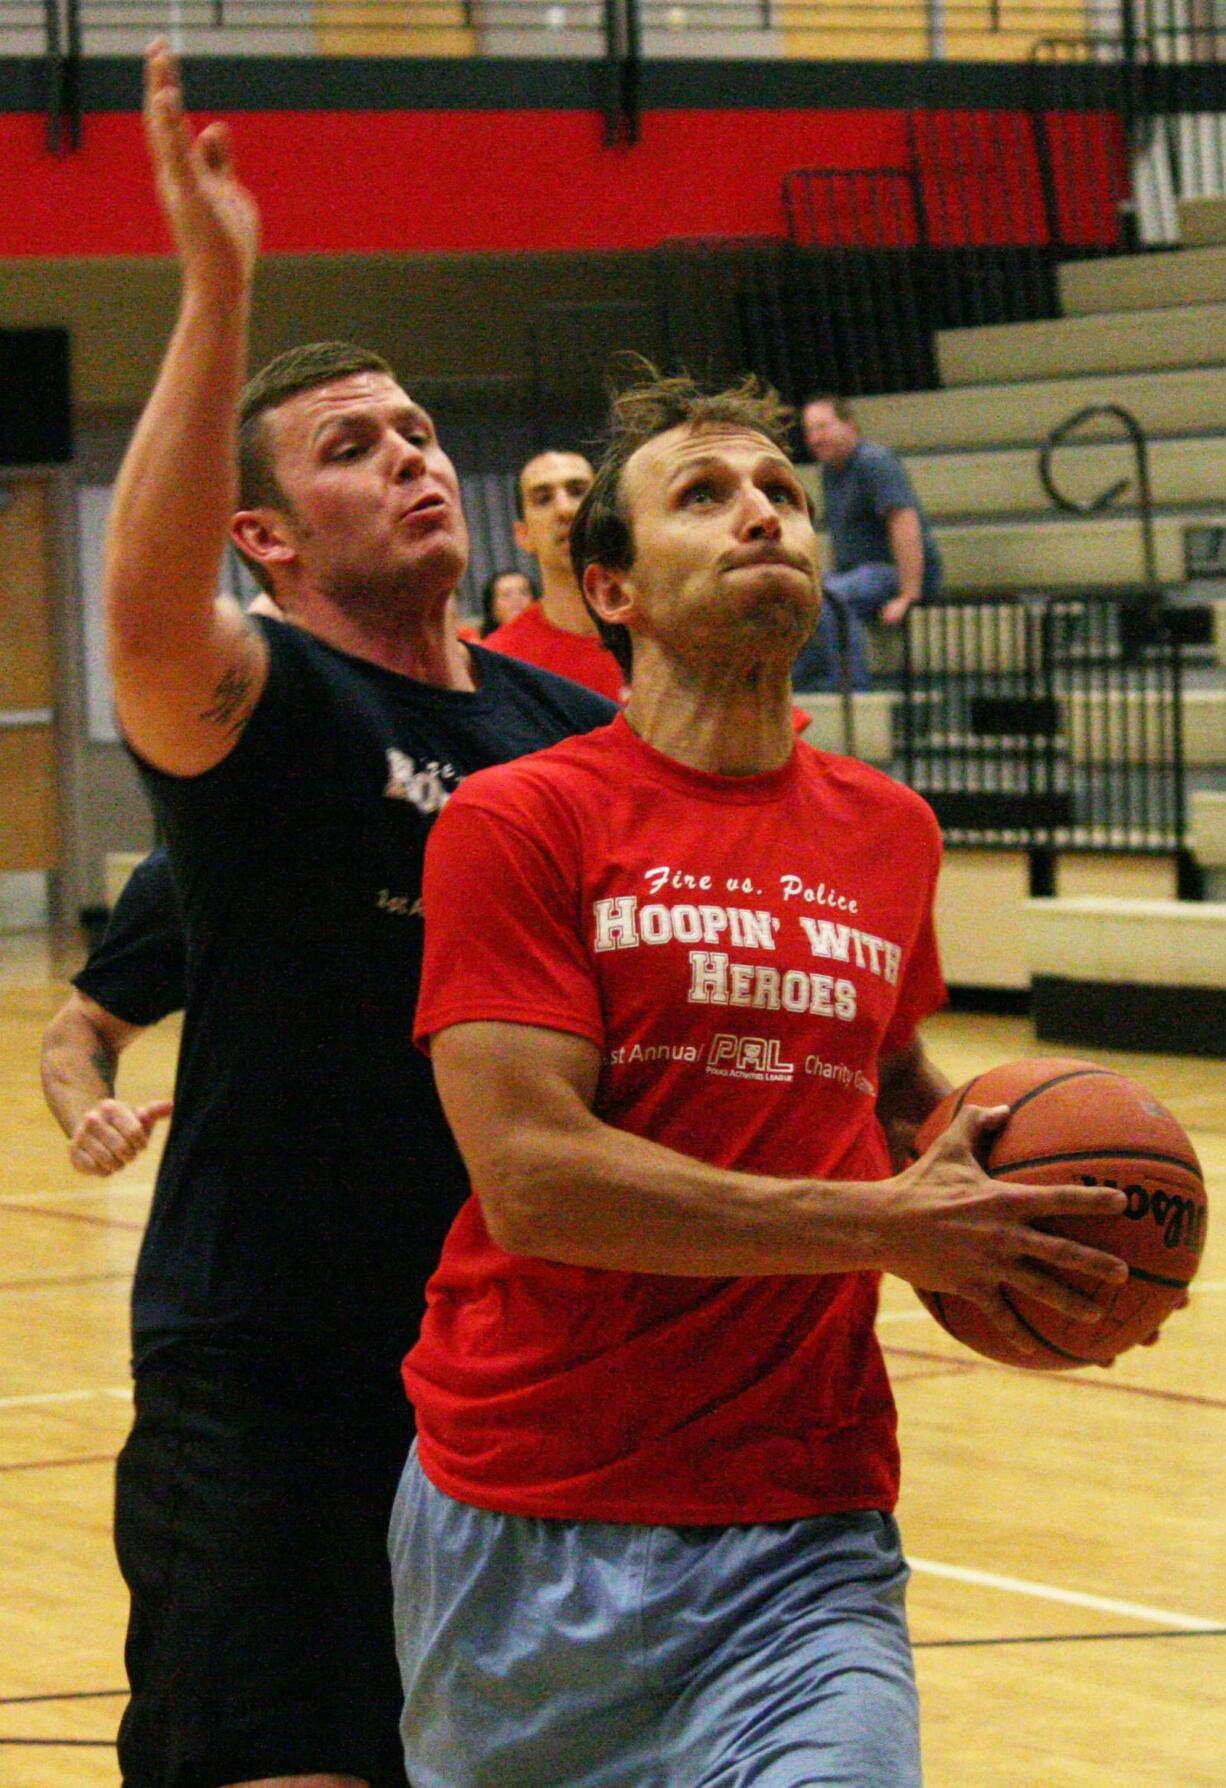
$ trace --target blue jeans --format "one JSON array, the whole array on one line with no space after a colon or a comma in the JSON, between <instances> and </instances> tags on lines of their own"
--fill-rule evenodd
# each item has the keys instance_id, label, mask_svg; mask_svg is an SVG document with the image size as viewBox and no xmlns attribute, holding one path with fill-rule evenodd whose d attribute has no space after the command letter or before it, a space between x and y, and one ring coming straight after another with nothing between
<instances>
[{"instance_id":1,"label":"blue jeans","mask_svg":"<svg viewBox=\"0 0 1226 1788\"><path fill-rule=\"evenodd\" d=\"M904 1607L907 1572L893 1518L878 1511L747 1526L681 1528L540 1519L499 1514L458 1503L429 1484L412 1453L402 1481L390 1533L399 1657L406 1698L402 1725L407 1773L417 1788L909 1788L921 1788L918 1706Z\"/></svg>"},{"instance_id":2,"label":"blue jeans","mask_svg":"<svg viewBox=\"0 0 1226 1788\"><path fill-rule=\"evenodd\" d=\"M871 688L871 675L867 660L866 626L898 592L898 575L894 563L867 562L846 571L829 573L822 579L825 594L816 629L798 655L793 666L793 687L801 691L837 692L841 686L839 674L838 633L835 605L840 604L847 617L847 654L851 687L857 691ZM926 576L923 596L933 595Z\"/></svg>"}]
</instances>

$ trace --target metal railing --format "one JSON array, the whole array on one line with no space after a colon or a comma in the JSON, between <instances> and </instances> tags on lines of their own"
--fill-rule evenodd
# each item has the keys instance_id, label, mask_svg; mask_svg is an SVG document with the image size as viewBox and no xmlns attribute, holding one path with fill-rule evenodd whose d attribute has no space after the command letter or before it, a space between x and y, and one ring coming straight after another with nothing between
<instances>
[{"instance_id":1,"label":"metal railing","mask_svg":"<svg viewBox=\"0 0 1226 1788\"><path fill-rule=\"evenodd\" d=\"M1012 846L1038 852L1106 850L1123 854L1164 854L1186 859L1186 781L1182 726L1182 663L1179 633L1150 602L1083 595L926 602L910 612L904 638L901 758L903 778L930 801L951 845ZM1133 626L1138 606L1145 626Z\"/></svg>"},{"instance_id":2,"label":"metal railing","mask_svg":"<svg viewBox=\"0 0 1226 1788\"><path fill-rule=\"evenodd\" d=\"M1065 512L1084 517L1099 513L1135 489L1147 592L1155 599L1160 596L1153 525L1153 502L1146 434L1134 414L1122 405L1110 402L1083 407L1052 429L1041 447L1038 465L1040 481L1054 504ZM1054 460L1058 448L1073 440L1086 423L1108 417L1122 424L1133 450L1134 466L1133 475L1116 480L1093 498L1079 499L1069 496L1055 479Z\"/></svg>"},{"instance_id":3,"label":"metal railing","mask_svg":"<svg viewBox=\"0 0 1226 1788\"><path fill-rule=\"evenodd\" d=\"M941 57L955 40L1014 38L1023 50L1039 29L1084 31L1088 26L1110 31L1119 14L1114 4L1080 4L1073 0L925 0L886 0L886 4L833 6L826 0L641 0L641 27L647 34L684 41L691 36L737 37L766 31L814 38L830 47L817 53L884 59ZM338 26L357 35L462 23L477 33L527 31L561 40L571 31L602 31L606 0L82 0L87 36L113 31L205 33L209 31L328 31ZM18 0L0 3L0 30L11 17L30 25L35 7Z\"/></svg>"}]
</instances>

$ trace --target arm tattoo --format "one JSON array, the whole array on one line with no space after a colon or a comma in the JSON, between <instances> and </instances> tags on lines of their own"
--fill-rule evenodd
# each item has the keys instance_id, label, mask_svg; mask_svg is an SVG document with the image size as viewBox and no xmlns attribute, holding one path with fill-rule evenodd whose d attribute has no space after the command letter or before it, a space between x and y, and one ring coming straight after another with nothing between
<instances>
[{"instance_id":1,"label":"arm tattoo","mask_svg":"<svg viewBox=\"0 0 1226 1788\"><path fill-rule=\"evenodd\" d=\"M91 1053L89 1058L91 1066L95 1069L109 1096L113 1096L115 1088L115 1074L117 1063L117 1058L114 1052L101 1041Z\"/></svg>"},{"instance_id":2,"label":"arm tattoo","mask_svg":"<svg viewBox=\"0 0 1226 1788\"><path fill-rule=\"evenodd\" d=\"M229 736L238 734L250 718L251 704L248 698L254 679L248 672L235 668L226 672L214 691L211 703L198 717L203 720L215 722Z\"/></svg>"}]
</instances>

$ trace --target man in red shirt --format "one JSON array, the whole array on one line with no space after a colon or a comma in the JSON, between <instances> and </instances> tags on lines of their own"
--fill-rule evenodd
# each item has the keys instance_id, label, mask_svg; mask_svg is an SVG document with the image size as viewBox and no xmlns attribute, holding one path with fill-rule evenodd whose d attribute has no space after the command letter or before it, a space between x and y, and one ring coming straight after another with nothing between
<instances>
[{"instance_id":1,"label":"man in red shirt","mask_svg":"<svg viewBox=\"0 0 1226 1788\"><path fill-rule=\"evenodd\" d=\"M404 1364L420 1437L402 1481L391 1529L407 1772L417 1788L916 1787L920 1780L917 1702L903 1605L907 1571L892 1513L898 1486L895 1410L873 1327L880 1271L972 1298L1018 1341L1010 1287L1092 1321L1097 1307L1051 1271L1074 1266L1095 1281L1126 1278L1123 1263L1035 1226L1056 1213L1118 1211L1124 1196L1101 1188L1015 1186L988 1179L974 1150L1006 1113L967 1108L922 1160L904 1167L909 1139L947 1087L927 1058L916 1027L944 998L931 917L941 838L921 798L875 770L793 740L788 669L820 606L817 539L786 446L787 411L750 387L707 397L676 379L622 395L610 448L574 525L574 564L604 633L633 649L630 703L610 727L469 779L447 804L426 852L426 953L417 1025L475 1190L449 1234L419 1342Z\"/></svg>"},{"instance_id":2,"label":"man in red shirt","mask_svg":"<svg viewBox=\"0 0 1226 1788\"><path fill-rule=\"evenodd\" d=\"M517 520L514 525L516 543L522 551L536 557L540 566L541 597L512 620L488 634L485 646L570 678L613 700L625 701L625 677L615 658L602 643L574 575L569 546L571 524L594 475L590 462L580 454L552 449L537 454L523 468L516 483Z\"/></svg>"}]
</instances>

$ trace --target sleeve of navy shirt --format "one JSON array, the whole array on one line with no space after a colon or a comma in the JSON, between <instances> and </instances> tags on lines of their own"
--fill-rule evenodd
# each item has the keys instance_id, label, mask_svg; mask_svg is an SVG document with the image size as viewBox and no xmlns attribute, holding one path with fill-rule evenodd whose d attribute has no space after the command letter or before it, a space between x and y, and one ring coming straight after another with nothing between
<instances>
[{"instance_id":1,"label":"sleeve of navy shirt","mask_svg":"<svg viewBox=\"0 0 1226 1788\"><path fill-rule=\"evenodd\" d=\"M72 984L109 1013L128 1024L145 1027L182 1008L184 1001L184 932L176 893L166 852L159 847L133 870L121 893L103 935Z\"/></svg>"},{"instance_id":2,"label":"sleeve of navy shirt","mask_svg":"<svg viewBox=\"0 0 1226 1788\"><path fill-rule=\"evenodd\" d=\"M892 510L908 508L919 509L918 501L903 463L893 451L876 443L866 443L861 463L871 485L874 508L877 515L883 519Z\"/></svg>"}]
</instances>

